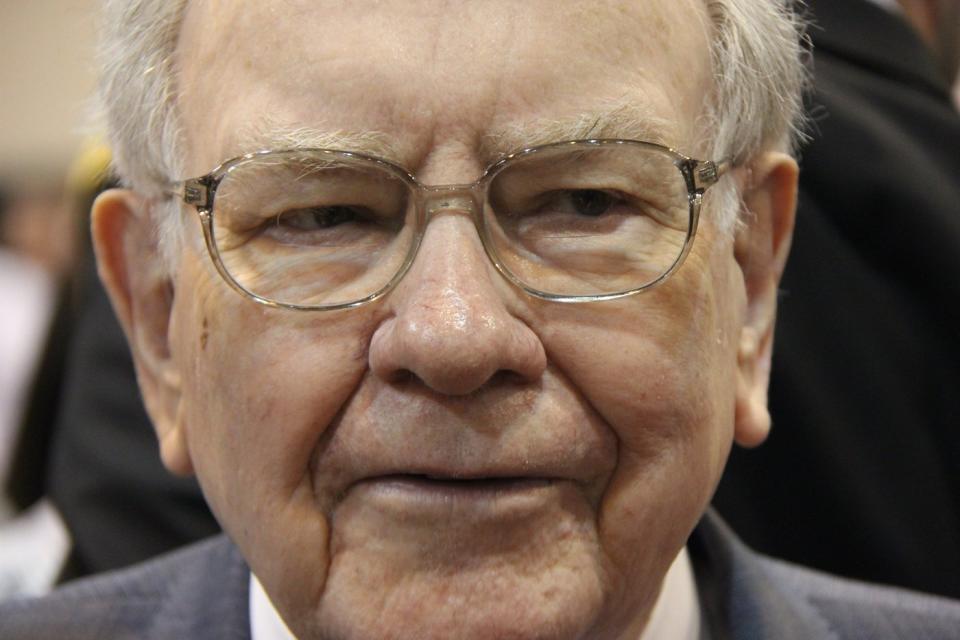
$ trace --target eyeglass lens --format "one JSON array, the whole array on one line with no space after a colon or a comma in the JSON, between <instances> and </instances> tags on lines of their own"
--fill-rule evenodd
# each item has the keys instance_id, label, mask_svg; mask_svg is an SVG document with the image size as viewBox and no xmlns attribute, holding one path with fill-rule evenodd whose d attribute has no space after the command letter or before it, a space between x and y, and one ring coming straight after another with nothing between
<instances>
[{"instance_id":1,"label":"eyeglass lens","mask_svg":"<svg viewBox=\"0 0 960 640\"><path fill-rule=\"evenodd\" d=\"M638 144L591 147L549 147L512 159L486 178L486 197L481 214L481 234L502 268L527 287L553 296L586 296L616 293L640 288L662 277L682 255L691 222L687 185L673 155L658 148ZM391 166L355 156L318 152L289 152L252 157L230 168L217 187L212 218L214 243L224 269L242 288L259 297L284 304L320 306L344 304L366 298L387 286L405 265L420 233L415 184Z\"/></svg>"}]
</instances>

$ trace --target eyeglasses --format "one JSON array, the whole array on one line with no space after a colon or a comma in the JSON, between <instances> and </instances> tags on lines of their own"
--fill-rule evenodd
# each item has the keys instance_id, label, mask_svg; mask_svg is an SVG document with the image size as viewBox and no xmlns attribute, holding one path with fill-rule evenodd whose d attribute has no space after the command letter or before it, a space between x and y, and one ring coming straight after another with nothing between
<instances>
[{"instance_id":1,"label":"eyeglasses","mask_svg":"<svg viewBox=\"0 0 960 640\"><path fill-rule=\"evenodd\" d=\"M434 186L421 184L410 172L384 159L348 151L313 149L256 152L228 160L206 175L177 184L184 202L195 206L201 219L207 249L217 270L231 287L261 304L299 310L335 310L362 305L385 295L410 269L431 217L443 211L469 211L487 254L500 274L527 293L538 298L567 303L608 300L633 295L659 284L678 268L691 248L704 191L729 169L730 162L697 161L659 144L631 140L601 139L562 142L525 149L496 161L472 184Z\"/></svg>"}]
</instances>

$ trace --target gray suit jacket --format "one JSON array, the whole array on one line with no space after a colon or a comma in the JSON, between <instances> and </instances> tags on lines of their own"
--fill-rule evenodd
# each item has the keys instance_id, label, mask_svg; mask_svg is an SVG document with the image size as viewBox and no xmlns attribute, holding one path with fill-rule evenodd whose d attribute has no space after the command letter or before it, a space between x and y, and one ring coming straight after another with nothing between
<instances>
[{"instance_id":1,"label":"gray suit jacket","mask_svg":"<svg viewBox=\"0 0 960 640\"><path fill-rule=\"evenodd\" d=\"M690 540L689 548L712 640L870 639L953 640L960 638L960 602L843 580L759 556L745 547L714 514L707 514ZM193 638L215 640L250 639L248 600L249 571L238 550L222 535L134 568L79 581L41 599L13 601L0 605L0 639L101 640L107 639L180 640Z\"/></svg>"}]
</instances>

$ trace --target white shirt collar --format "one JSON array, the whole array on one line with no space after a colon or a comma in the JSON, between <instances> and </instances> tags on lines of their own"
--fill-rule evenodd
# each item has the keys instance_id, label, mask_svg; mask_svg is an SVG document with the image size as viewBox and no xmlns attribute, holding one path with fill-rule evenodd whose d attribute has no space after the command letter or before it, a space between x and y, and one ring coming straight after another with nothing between
<instances>
[{"instance_id":1,"label":"white shirt collar","mask_svg":"<svg viewBox=\"0 0 960 640\"><path fill-rule=\"evenodd\" d=\"M701 640L701 612L694 575L686 547L683 547L665 576L661 590L646 627L639 640L653 640L667 638L682 640Z\"/></svg>"},{"instance_id":2,"label":"white shirt collar","mask_svg":"<svg viewBox=\"0 0 960 640\"><path fill-rule=\"evenodd\" d=\"M639 640L670 638L680 640L699 640L701 636L701 615L694 576L687 551L683 547L668 571L648 624ZM296 640L274 607L256 576L251 573L249 592L251 631L251 640Z\"/></svg>"},{"instance_id":3,"label":"white shirt collar","mask_svg":"<svg viewBox=\"0 0 960 640\"><path fill-rule=\"evenodd\" d=\"M251 640L297 640L276 610L263 588L257 577L251 572L249 591L249 600L251 631Z\"/></svg>"}]
</instances>

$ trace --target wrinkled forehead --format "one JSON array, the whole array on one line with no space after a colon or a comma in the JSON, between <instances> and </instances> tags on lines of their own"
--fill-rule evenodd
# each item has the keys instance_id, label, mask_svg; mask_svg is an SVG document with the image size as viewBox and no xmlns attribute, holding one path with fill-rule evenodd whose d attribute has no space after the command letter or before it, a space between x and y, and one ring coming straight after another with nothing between
<instances>
[{"instance_id":1,"label":"wrinkled forehead","mask_svg":"<svg viewBox=\"0 0 960 640\"><path fill-rule=\"evenodd\" d=\"M178 49L179 104L188 138L188 165L201 172L227 156L279 145L291 130L343 133L346 140L366 139L379 146L365 150L406 162L416 162L440 141L453 141L485 160L520 147L576 137L625 137L660 142L690 152L709 77L708 26L700 0L566 1L545 0L464 2L433 0L383 0L379 2L283 0L236 2L196 0L188 5Z\"/></svg>"}]
</instances>

